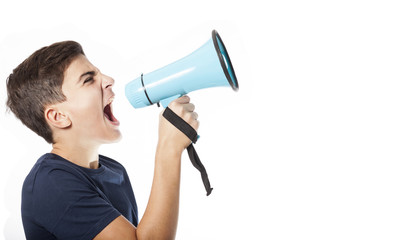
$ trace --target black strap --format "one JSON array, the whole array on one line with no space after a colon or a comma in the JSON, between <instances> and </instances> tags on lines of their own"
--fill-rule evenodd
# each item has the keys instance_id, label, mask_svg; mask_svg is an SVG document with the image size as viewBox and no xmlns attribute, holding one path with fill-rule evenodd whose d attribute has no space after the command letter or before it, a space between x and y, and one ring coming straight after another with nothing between
<instances>
[{"instance_id":1,"label":"black strap","mask_svg":"<svg viewBox=\"0 0 393 240\"><path fill-rule=\"evenodd\" d=\"M210 183L206 170L204 166L200 160L194 147L193 144L190 144L187 148L188 154L191 161L194 167L198 169L200 171L202 180L206 190L208 196L210 195L213 189L212 187L211 189Z\"/></svg>"},{"instance_id":2,"label":"black strap","mask_svg":"<svg viewBox=\"0 0 393 240\"><path fill-rule=\"evenodd\" d=\"M199 158L193 145L197 141L198 137L197 133L193 127L192 127L180 117L173 112L168 106L164 111L163 115L167 120L187 136L193 143L192 143L187 147L187 151L192 164L196 168L200 171L203 183L205 187L207 194L208 197L213 189L214 188L211 188L207 173L205 168Z\"/></svg>"}]
</instances>

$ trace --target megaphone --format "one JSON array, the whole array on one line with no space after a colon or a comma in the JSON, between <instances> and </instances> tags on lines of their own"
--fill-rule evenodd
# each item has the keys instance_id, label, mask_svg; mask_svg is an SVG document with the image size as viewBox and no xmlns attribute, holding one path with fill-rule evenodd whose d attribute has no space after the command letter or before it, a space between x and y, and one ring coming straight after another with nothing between
<instances>
[{"instance_id":1,"label":"megaphone","mask_svg":"<svg viewBox=\"0 0 393 240\"><path fill-rule=\"evenodd\" d=\"M141 76L128 83L125 88L125 93L127 98L134 108L139 108L155 104L161 105L167 109L163 113L163 117L185 134L195 144L199 136L196 132L190 125L175 114L170 108L166 108L168 104L173 100L192 91L205 88L224 86L232 87L233 90L238 91L239 85L235 73L227 51L223 42L216 30L212 30L212 38L199 48L187 56L168 65L145 75L141 74ZM206 171L195 150L192 143L187 148L188 154L193 165L199 170L208 196L212 190Z\"/></svg>"},{"instance_id":2,"label":"megaphone","mask_svg":"<svg viewBox=\"0 0 393 240\"><path fill-rule=\"evenodd\" d=\"M234 70L227 51L223 42L216 30L213 30L211 38L201 47L185 57L157 70L141 76L133 80L126 85L125 92L127 98L134 108L139 108L160 103L164 107L168 106L169 102L180 96L199 89L223 86L233 87L231 88L237 92L239 85Z\"/></svg>"}]
</instances>

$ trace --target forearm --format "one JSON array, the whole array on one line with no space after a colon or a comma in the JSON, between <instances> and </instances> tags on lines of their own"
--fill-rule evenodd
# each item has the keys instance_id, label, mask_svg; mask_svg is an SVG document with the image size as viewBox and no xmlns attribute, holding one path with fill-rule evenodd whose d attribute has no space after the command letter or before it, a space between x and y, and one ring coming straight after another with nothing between
<instances>
[{"instance_id":1,"label":"forearm","mask_svg":"<svg viewBox=\"0 0 393 240\"><path fill-rule=\"evenodd\" d=\"M152 187L147 207L138 227L137 232L138 239L173 239L175 238L178 219L179 207L180 176L181 168L181 151L175 149L164 143L159 143L157 147L154 174Z\"/></svg>"},{"instance_id":2,"label":"forearm","mask_svg":"<svg viewBox=\"0 0 393 240\"><path fill-rule=\"evenodd\" d=\"M184 133L179 130L163 117L161 112L159 126L159 139L156 152L155 167L152 187L149 200L144 214L137 228L137 235L138 239L175 239L178 220L181 162L181 155L185 148L190 145L191 141ZM189 102L190 98L187 96L183 96L170 103L168 107L180 117L197 130L199 126L197 119L198 115L194 112L195 106Z\"/></svg>"}]
</instances>

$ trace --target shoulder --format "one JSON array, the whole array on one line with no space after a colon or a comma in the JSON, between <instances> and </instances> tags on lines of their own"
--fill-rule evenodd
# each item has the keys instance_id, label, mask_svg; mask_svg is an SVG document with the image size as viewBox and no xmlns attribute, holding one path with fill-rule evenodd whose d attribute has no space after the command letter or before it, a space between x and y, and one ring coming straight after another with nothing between
<instances>
[{"instance_id":1,"label":"shoulder","mask_svg":"<svg viewBox=\"0 0 393 240\"><path fill-rule=\"evenodd\" d=\"M22 218L27 219L32 218L41 225L50 229L54 227L57 221L70 207L82 199L97 195L94 190L94 186L86 176L71 165L52 154L46 154L40 157L32 169L25 179L22 190ZM57 217L52 216L55 212Z\"/></svg>"},{"instance_id":2,"label":"shoulder","mask_svg":"<svg viewBox=\"0 0 393 240\"><path fill-rule=\"evenodd\" d=\"M35 164L26 178L25 182L28 181L37 181L41 180L45 181L47 180L56 181L57 178L63 178L63 177L67 178L71 177L74 178L84 178L83 173L73 164L62 158L54 154L48 153L40 157Z\"/></svg>"},{"instance_id":3,"label":"shoulder","mask_svg":"<svg viewBox=\"0 0 393 240\"><path fill-rule=\"evenodd\" d=\"M30 172L25 179L22 190L22 195L30 196L36 200L46 200L40 198L46 198L49 194L52 196L57 195L60 197L66 194L70 191L79 191L79 188L90 188L91 183L88 176L64 159L54 154L47 153L40 157Z\"/></svg>"},{"instance_id":4,"label":"shoulder","mask_svg":"<svg viewBox=\"0 0 393 240\"><path fill-rule=\"evenodd\" d=\"M22 191L22 221L29 226L38 225L41 229L45 229L60 238L69 239L80 239L84 236L91 239L101 231L107 224L120 215L119 211L116 210L102 193L96 186L93 179L82 169L62 158L52 154L44 154L37 162L26 179Z\"/></svg>"}]
</instances>

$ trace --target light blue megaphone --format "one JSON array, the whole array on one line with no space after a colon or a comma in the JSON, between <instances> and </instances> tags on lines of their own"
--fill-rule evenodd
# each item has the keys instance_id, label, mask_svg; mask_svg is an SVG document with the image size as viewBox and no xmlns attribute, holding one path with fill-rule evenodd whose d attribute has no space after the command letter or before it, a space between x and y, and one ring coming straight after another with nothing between
<instances>
[{"instance_id":1,"label":"light blue megaphone","mask_svg":"<svg viewBox=\"0 0 393 240\"><path fill-rule=\"evenodd\" d=\"M173 63L147 74L143 74L139 77L133 80L126 85L125 92L127 98L134 108L139 108L159 103L165 108L169 102L180 96L199 89L222 86L230 86L236 91L239 87L237 79L227 51L222 40L216 30L213 30L211 39L198 49L189 55Z\"/></svg>"}]
</instances>

